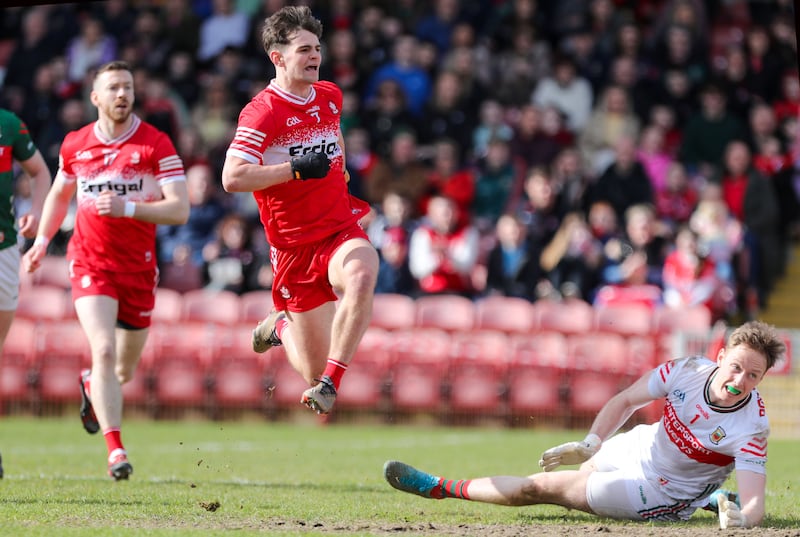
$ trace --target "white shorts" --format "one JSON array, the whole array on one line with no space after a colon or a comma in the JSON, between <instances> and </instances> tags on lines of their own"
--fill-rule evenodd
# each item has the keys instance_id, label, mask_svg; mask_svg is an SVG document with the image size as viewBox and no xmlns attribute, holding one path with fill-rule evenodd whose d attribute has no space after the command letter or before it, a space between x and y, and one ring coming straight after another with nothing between
<instances>
[{"instance_id":1,"label":"white shorts","mask_svg":"<svg viewBox=\"0 0 800 537\"><path fill-rule=\"evenodd\" d=\"M597 468L588 478L586 492L588 504L596 514L616 519L674 521L688 519L695 510L688 502L676 500L664 494L656 482L646 477L643 471L641 461L641 450L643 445L649 445L648 438L653 436L649 426L638 426L626 433L619 434L604 442L599 452L592 458Z\"/></svg>"},{"instance_id":2,"label":"white shorts","mask_svg":"<svg viewBox=\"0 0 800 537\"><path fill-rule=\"evenodd\" d=\"M15 244L0 251L0 311L15 311L18 305L19 291L20 250Z\"/></svg>"}]
</instances>

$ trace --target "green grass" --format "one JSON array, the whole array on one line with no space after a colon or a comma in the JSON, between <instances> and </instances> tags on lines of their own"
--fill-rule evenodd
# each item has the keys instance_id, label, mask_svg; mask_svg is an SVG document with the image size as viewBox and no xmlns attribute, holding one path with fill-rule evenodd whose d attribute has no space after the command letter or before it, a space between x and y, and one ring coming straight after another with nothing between
<instances>
[{"instance_id":1,"label":"green grass","mask_svg":"<svg viewBox=\"0 0 800 537\"><path fill-rule=\"evenodd\" d=\"M325 535L430 534L428 524L457 528L462 525L592 524L597 518L551 506L510 508L459 501L429 501L395 491L383 481L381 471L384 460L396 458L449 477L464 478L498 474L528 474L536 471L540 451L561 442L575 439L583 433L495 428L440 428L428 426L358 426L347 424L321 426L313 422L290 424L255 420L228 422L127 420L122 433L136 472L128 482L115 483L105 475L105 447L101 437L84 434L75 416L40 419L14 416L0 420L0 446L7 477L0 482L0 536L166 535ZM794 463L800 441L771 440L766 527L785 528L800 526L796 506L800 504L800 479ZM701 527L716 525L710 514L701 512L686 525ZM202 507L214 502L221 504L214 512Z\"/></svg>"}]
</instances>

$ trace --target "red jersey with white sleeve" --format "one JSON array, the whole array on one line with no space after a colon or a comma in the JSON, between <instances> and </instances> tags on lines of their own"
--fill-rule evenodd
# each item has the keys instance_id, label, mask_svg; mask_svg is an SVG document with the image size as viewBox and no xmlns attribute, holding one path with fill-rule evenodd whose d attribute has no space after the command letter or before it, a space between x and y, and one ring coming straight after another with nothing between
<instances>
[{"instance_id":1,"label":"red jersey with white sleeve","mask_svg":"<svg viewBox=\"0 0 800 537\"><path fill-rule=\"evenodd\" d=\"M253 193L269 244L281 250L318 241L344 230L369 212L367 203L350 195L346 184L343 151L338 142L343 94L336 85L325 80L312 84L309 96L302 98L281 89L274 80L245 106L240 114L236 133L227 151L227 155L241 158L252 164L269 165L284 163L311 151L326 153L331 162L330 173L323 179L292 180Z\"/></svg>"},{"instance_id":2,"label":"red jersey with white sleeve","mask_svg":"<svg viewBox=\"0 0 800 537\"><path fill-rule=\"evenodd\" d=\"M74 231L68 246L67 256L91 267L118 272L132 272L150 270L156 267L156 225L130 218L101 216L97 213L94 202L99 194L106 191L114 192L126 201L145 203L162 199L161 186L177 181L186 181L183 164L168 136L134 115L130 128L116 139L110 139L101 132L97 121L66 135L60 150L58 175L66 183L77 182L77 210Z\"/></svg>"},{"instance_id":3,"label":"red jersey with white sleeve","mask_svg":"<svg viewBox=\"0 0 800 537\"><path fill-rule=\"evenodd\" d=\"M643 460L644 473L657 481L668 496L677 499L703 498L722 484L734 468L762 474L766 474L767 444L769 425L764 403L757 391L753 390L744 400L732 407L722 407L709 402L710 385L718 370L717 364L704 357L697 356L665 362L653 371L648 385L652 396L666 398L663 417L657 425L653 441Z\"/></svg>"}]
</instances>

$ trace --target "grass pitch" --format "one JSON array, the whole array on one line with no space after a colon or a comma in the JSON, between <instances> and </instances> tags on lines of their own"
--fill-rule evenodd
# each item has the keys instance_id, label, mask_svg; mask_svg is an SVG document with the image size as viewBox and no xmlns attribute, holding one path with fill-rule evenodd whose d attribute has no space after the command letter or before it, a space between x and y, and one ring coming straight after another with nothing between
<instances>
[{"instance_id":1,"label":"grass pitch","mask_svg":"<svg viewBox=\"0 0 800 537\"><path fill-rule=\"evenodd\" d=\"M583 431L570 432L495 428L450 428L427 426L320 425L315 422L289 424L255 420L227 422L127 420L122 432L134 469L130 481L116 482L107 477L103 437L86 435L75 415L58 418L11 417L0 420L0 444L6 476L0 483L0 536L269 535L510 535L519 534L544 535L548 526L566 524L578 528L599 522L595 517L550 506L511 508L452 500L433 502L393 490L382 479L382 465L386 459L398 459L453 479L500 474L523 475L537 471L537 460L542 450L562 442L582 438ZM795 462L800 440L771 440L769 454L766 528L799 528L800 479ZM701 528L716 529L716 519L703 511L683 526L693 535ZM631 524L600 520L605 526L621 532ZM497 529L511 527L510 534Z\"/></svg>"}]
</instances>

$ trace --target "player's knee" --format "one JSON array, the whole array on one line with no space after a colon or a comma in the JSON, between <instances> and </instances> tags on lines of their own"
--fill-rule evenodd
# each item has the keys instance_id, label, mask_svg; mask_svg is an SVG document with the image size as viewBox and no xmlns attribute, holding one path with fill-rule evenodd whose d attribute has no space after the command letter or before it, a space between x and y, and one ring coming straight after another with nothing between
<instances>
[{"instance_id":1,"label":"player's knee","mask_svg":"<svg viewBox=\"0 0 800 537\"><path fill-rule=\"evenodd\" d=\"M535 479L526 479L523 485L509 498L511 506L521 506L541 503L544 496L545 491L541 483Z\"/></svg>"}]
</instances>

